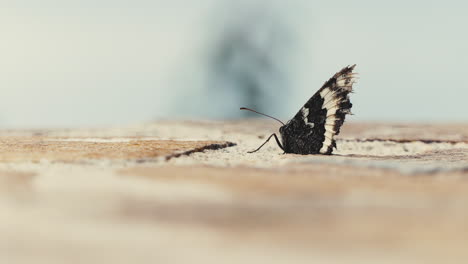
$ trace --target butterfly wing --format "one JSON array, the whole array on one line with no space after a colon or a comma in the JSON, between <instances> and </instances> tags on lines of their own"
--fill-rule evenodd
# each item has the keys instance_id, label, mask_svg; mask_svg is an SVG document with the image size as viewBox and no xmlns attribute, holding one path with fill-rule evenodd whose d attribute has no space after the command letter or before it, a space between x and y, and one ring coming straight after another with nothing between
<instances>
[{"instance_id":1,"label":"butterfly wing","mask_svg":"<svg viewBox=\"0 0 468 264\"><path fill-rule=\"evenodd\" d=\"M346 114L350 114L352 105L349 99L349 95L353 90L353 86L356 74L353 72L355 65L344 68L336 74L329 80L314 94L294 117L284 126L280 130L282 135L285 152L301 154L331 154L336 144L334 136L340 134L340 129L345 120Z\"/></svg>"}]
</instances>

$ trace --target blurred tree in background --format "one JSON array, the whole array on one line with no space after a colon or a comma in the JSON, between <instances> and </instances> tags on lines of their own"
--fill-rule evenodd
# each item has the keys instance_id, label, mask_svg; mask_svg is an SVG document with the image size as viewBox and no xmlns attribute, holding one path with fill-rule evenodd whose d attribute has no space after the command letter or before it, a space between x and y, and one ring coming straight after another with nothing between
<instances>
[{"instance_id":1,"label":"blurred tree in background","mask_svg":"<svg viewBox=\"0 0 468 264\"><path fill-rule=\"evenodd\" d=\"M276 13L264 6L256 8L251 7L244 9L240 7L233 8L231 7L227 13L234 17L223 18L220 22L220 32L214 43L210 56L208 73L210 82L208 94L217 98L217 94L223 100L233 101L238 105L224 104L218 104L220 110L225 107L232 108L224 110L234 113L227 116L236 117L249 116L254 114L246 111L236 111L241 105L272 114L279 113L275 108L282 108L281 101L286 99L288 95L288 74L286 69L288 57L291 52L291 32L286 25L284 18L280 13ZM242 11L249 10L249 12Z\"/></svg>"}]
</instances>

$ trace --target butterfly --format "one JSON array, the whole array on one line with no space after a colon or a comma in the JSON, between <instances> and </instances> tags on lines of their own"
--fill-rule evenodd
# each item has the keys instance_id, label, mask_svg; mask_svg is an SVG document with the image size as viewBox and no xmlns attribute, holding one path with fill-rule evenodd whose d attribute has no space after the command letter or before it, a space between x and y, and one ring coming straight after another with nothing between
<instances>
[{"instance_id":1,"label":"butterfly","mask_svg":"<svg viewBox=\"0 0 468 264\"><path fill-rule=\"evenodd\" d=\"M336 145L336 141L334 137L339 134L347 114L351 114L352 103L350 102L349 95L353 90L353 84L356 83L357 73L352 73L356 65L352 65L344 68L328 80L306 103L293 118L285 124L281 121L273 117L242 106L241 110L248 110L274 119L283 124L279 130L282 140L280 141L277 135L273 134L257 149L248 153L253 153L259 151L273 136L278 145L285 153L305 154L318 154L331 155Z\"/></svg>"}]
</instances>

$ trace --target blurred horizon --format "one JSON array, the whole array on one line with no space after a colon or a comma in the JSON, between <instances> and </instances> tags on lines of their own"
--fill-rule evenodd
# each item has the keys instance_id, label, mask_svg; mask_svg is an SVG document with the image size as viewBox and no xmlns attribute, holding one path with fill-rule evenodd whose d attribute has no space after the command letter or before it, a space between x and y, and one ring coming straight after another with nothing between
<instances>
[{"instance_id":1,"label":"blurred horizon","mask_svg":"<svg viewBox=\"0 0 468 264\"><path fill-rule=\"evenodd\" d=\"M468 25L468 17L464 14L468 4L461 1L428 2L399 0L383 3L368 0L335 2L295 0L286 3L275 0L240 1L216 0L201 0L196 2L139 0L133 1L66 1L47 0L35 3L19 1L0 4L0 27L3 37L0 47L0 85L2 92L0 107L0 128L84 127L134 124L159 119L232 119L250 117L249 113L239 111L239 107L250 107L285 120L290 119L315 92L336 72L346 65L357 64L356 71L361 74L351 98L354 116L347 119L353 121L414 122L468 122L468 114L465 103L468 93L464 78L468 63L468 36L462 33Z\"/></svg>"}]
</instances>

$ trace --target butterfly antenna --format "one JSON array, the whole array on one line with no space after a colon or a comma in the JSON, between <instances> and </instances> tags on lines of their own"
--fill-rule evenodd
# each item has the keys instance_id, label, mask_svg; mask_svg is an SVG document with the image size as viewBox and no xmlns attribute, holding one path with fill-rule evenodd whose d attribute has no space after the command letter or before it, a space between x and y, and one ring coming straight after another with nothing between
<instances>
[{"instance_id":1,"label":"butterfly antenna","mask_svg":"<svg viewBox=\"0 0 468 264\"><path fill-rule=\"evenodd\" d=\"M246 110L262 115L268 117L277 121L284 125L285 125L282 121L274 117L258 112L249 108L241 107L240 110Z\"/></svg>"}]
</instances>

